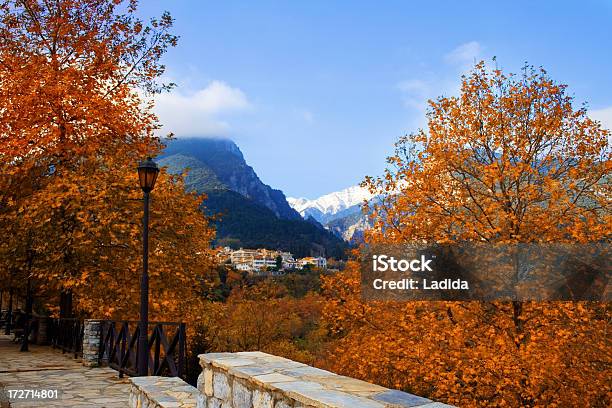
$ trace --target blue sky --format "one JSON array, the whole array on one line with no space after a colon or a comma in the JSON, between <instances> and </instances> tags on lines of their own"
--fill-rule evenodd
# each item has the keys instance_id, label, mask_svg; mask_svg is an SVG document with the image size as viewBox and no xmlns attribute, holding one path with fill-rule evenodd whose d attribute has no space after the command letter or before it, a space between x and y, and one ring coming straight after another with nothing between
<instances>
[{"instance_id":1,"label":"blue sky","mask_svg":"<svg viewBox=\"0 0 612 408\"><path fill-rule=\"evenodd\" d=\"M505 1L494 7L490 1L247 1L141 0L141 15L154 16L168 9L176 20L176 33L181 36L178 46L164 57L168 77L179 85L171 94L160 96L157 109L166 129L180 136L224 136L235 140L262 180L273 187L282 189L288 196L312 198L359 183L365 175L380 175L397 138L424 125L424 111L427 98L457 93L460 76L475 60L497 57L498 67L515 73L525 61L548 70L553 78L569 85L569 91L579 103L588 102L593 115L612 128L612 0L560 1Z\"/></svg>"}]
</instances>

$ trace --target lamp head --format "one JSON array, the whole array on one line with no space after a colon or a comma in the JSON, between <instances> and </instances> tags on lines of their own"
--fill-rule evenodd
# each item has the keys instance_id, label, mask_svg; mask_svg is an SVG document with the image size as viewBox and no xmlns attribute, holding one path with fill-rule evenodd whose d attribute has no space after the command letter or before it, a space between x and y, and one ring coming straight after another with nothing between
<instances>
[{"instance_id":1,"label":"lamp head","mask_svg":"<svg viewBox=\"0 0 612 408\"><path fill-rule=\"evenodd\" d=\"M159 171L157 164L149 156L146 160L141 162L138 167L139 182L142 189L145 193L147 193L153 190Z\"/></svg>"}]
</instances>

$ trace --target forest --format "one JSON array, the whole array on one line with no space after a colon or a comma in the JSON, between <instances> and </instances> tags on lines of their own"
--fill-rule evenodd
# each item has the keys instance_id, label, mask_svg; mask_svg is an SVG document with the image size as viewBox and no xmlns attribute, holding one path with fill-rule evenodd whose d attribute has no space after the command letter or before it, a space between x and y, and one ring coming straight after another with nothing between
<instances>
[{"instance_id":1,"label":"forest","mask_svg":"<svg viewBox=\"0 0 612 408\"><path fill-rule=\"evenodd\" d=\"M265 351L375 383L460 406L536 407L553 406L609 407L612 403L610 326L612 311L607 302L409 302L365 301L360 297L359 251L352 251L343 270L335 273L316 271L263 280L248 279L215 263L215 221L200 211L208 197L186 190L183 175L161 170L155 189L151 194L150 321L186 321L191 357L205 351ZM134 167L145 157L158 155L164 142L155 132L161 125L153 112L153 95L172 90L172 84L163 82L163 55L178 42L169 13L144 23L138 16L135 0L59 0L55 2L27 0L0 3L0 290L24 294L29 282L38 314L137 320L141 251L142 196ZM461 80L460 94L429 100L426 127L398 139L384 174L365 177L363 185L382 198L364 208L371 225L364 238L366 243L427 243L484 242L494 244L566 242L570 243L611 242L610 131L588 116L586 107L577 107L567 86L554 81L544 69L527 66L516 75L478 62ZM72 307L65 310L67 296Z\"/></svg>"}]
</instances>

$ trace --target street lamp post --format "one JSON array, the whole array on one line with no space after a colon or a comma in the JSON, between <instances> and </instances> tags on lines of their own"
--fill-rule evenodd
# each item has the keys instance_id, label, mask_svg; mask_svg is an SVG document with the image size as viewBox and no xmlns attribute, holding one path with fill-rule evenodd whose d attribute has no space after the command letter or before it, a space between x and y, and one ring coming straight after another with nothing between
<instances>
[{"instance_id":1,"label":"street lamp post","mask_svg":"<svg viewBox=\"0 0 612 408\"><path fill-rule=\"evenodd\" d=\"M140 295L140 320L139 324L138 353L137 359L138 363L138 375L143 376L148 375L148 302L149 295L148 268L148 239L149 217L149 196L154 187L159 172L159 168L149 156L145 161L141 162L138 167L139 182L144 194L143 240L143 271L141 280Z\"/></svg>"},{"instance_id":2,"label":"street lamp post","mask_svg":"<svg viewBox=\"0 0 612 408\"><path fill-rule=\"evenodd\" d=\"M21 344L20 351L25 352L29 351L29 337L31 332L32 318L32 302L33 304L31 285L31 279L29 276L27 280L27 285L25 315L26 318L24 326L24 331Z\"/></svg>"},{"instance_id":3,"label":"street lamp post","mask_svg":"<svg viewBox=\"0 0 612 408\"><path fill-rule=\"evenodd\" d=\"M13 315L13 290L12 285L9 289L9 302L8 307L6 324L5 329L5 335L10 335Z\"/></svg>"}]
</instances>

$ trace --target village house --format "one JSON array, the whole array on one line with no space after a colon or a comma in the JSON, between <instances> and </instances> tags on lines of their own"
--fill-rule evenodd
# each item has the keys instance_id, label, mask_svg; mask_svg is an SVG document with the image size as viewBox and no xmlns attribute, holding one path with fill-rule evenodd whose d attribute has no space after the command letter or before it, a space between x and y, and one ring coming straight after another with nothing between
<instances>
[{"instance_id":1,"label":"village house","mask_svg":"<svg viewBox=\"0 0 612 408\"><path fill-rule=\"evenodd\" d=\"M288 270L303 269L305 265L309 265L314 268L322 269L326 269L327 265L327 260L322 257L310 257L295 259L292 253L284 251L271 250L263 248L257 249L247 249L241 248L237 250L233 250L229 247L225 247L218 250L217 257L219 263L229 263L234 268L239 271L244 271L253 274L259 275L265 272L273 276L281 274ZM279 257L280 259L280 269L279 266Z\"/></svg>"}]
</instances>

